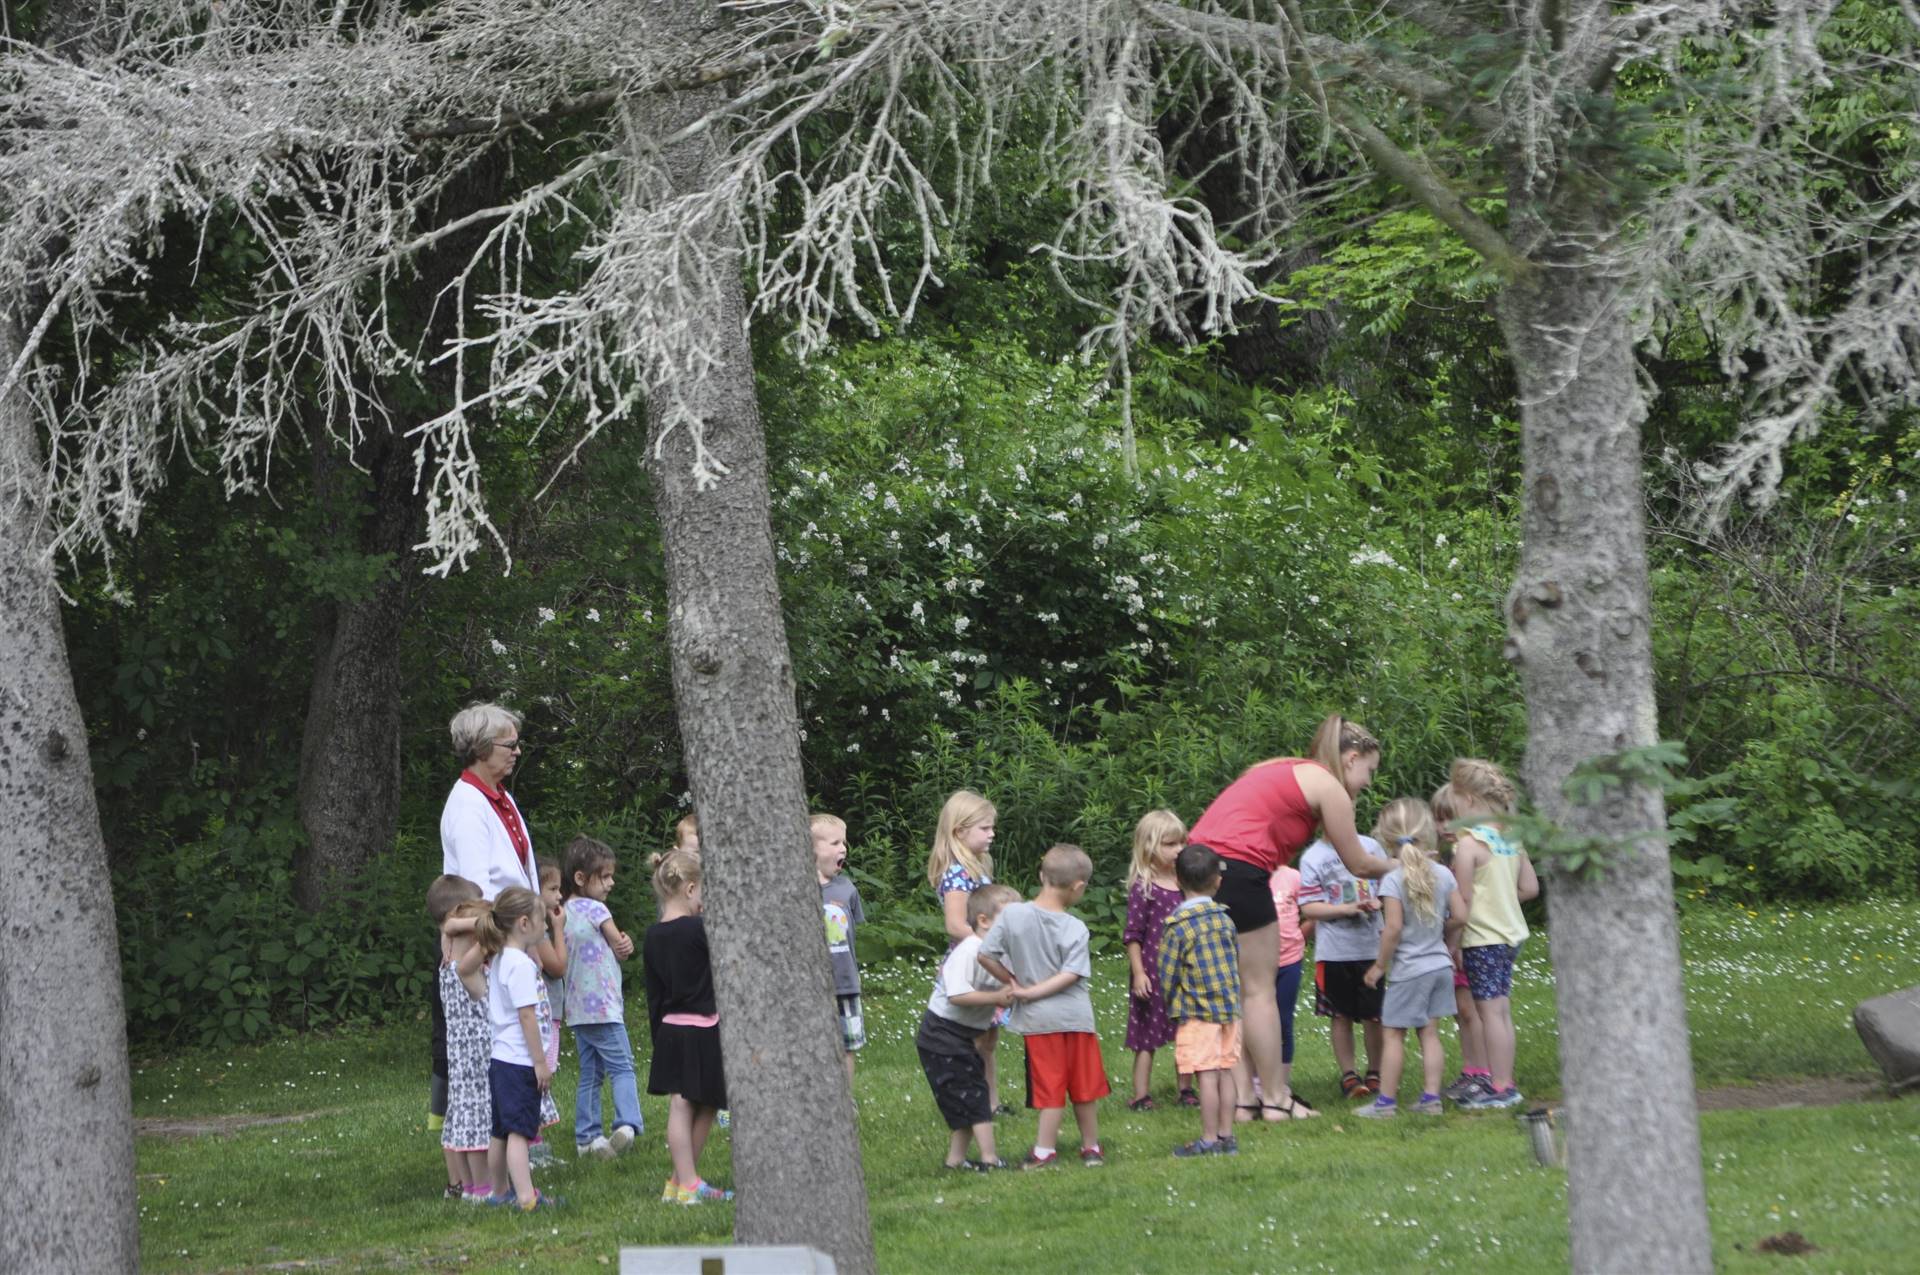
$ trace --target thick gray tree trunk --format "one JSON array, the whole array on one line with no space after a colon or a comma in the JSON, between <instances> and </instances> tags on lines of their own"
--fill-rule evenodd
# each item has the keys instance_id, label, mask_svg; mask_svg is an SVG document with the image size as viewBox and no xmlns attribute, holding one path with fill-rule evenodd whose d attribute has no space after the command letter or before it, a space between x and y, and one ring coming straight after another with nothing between
<instances>
[{"instance_id":1,"label":"thick gray tree trunk","mask_svg":"<svg viewBox=\"0 0 1920 1275\"><path fill-rule=\"evenodd\" d=\"M1528 711L1527 785L1542 811L1572 833L1638 840L1638 854L1594 882L1552 876L1549 903L1569 1147L1568 1184L1572 1266L1576 1272L1705 1272L1712 1266L1675 913L1660 792L1632 784L1594 805L1574 806L1561 793L1565 777L1584 761L1657 742L1639 428L1643 413L1627 317L1617 306L1618 288L1580 260L1592 250L1574 248L1563 265L1549 251L1532 254L1539 268L1504 291L1499 309L1523 401L1524 545L1509 608L1510 653L1520 670Z\"/></svg>"},{"instance_id":2,"label":"thick gray tree trunk","mask_svg":"<svg viewBox=\"0 0 1920 1275\"><path fill-rule=\"evenodd\" d=\"M364 597L323 603L316 636L315 667L302 743L298 811L307 840L295 869L295 898L310 913L323 907L334 883L352 883L375 857L393 846L401 798L401 630L415 573L403 566L419 536L420 504L414 493L414 464L410 450L395 432L368 437L355 460L367 471L370 486L364 510L357 492L358 473L320 437L315 440L316 499L334 515L355 510L353 540L360 553L392 555L394 564Z\"/></svg>"},{"instance_id":3,"label":"thick gray tree trunk","mask_svg":"<svg viewBox=\"0 0 1920 1275\"><path fill-rule=\"evenodd\" d=\"M689 315L721 362L704 380L681 389L705 427L706 445L730 471L707 491L697 489L689 431L677 428L649 463L666 559L672 673L683 751L701 824L707 922L731 1108L737 1239L741 1243L807 1244L831 1255L845 1275L866 1275L875 1268L855 1113L844 1065L808 826L792 666L781 610L770 521L765 440L758 414L744 292L735 274L720 296L694 299ZM712 164L712 137L705 130L667 153L674 190L698 189ZM682 96L630 126L670 135L721 100L707 90ZM654 435L667 426L661 401L651 411ZM681 12L700 14L707 6L687 2Z\"/></svg>"},{"instance_id":4,"label":"thick gray tree trunk","mask_svg":"<svg viewBox=\"0 0 1920 1275\"><path fill-rule=\"evenodd\" d=\"M138 1243L129 1075L114 906L91 772L86 734L73 685L47 543L42 460L34 419L22 392L0 401L0 883L0 1106L0 1194L11 1214L0 1228L0 1271L50 1275L137 1270ZM22 347L13 317L0 313L0 367L10 366Z\"/></svg>"}]
</instances>

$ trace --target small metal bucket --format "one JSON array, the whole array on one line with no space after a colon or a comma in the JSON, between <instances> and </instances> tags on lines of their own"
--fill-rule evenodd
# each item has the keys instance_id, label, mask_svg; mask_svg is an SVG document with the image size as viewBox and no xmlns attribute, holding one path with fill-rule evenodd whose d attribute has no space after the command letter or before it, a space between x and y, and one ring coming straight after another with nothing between
<instances>
[{"instance_id":1,"label":"small metal bucket","mask_svg":"<svg viewBox=\"0 0 1920 1275\"><path fill-rule=\"evenodd\" d=\"M1523 1135L1527 1140L1536 1162L1543 1167L1556 1168L1564 1167L1565 1157L1558 1116L1554 1110L1543 1106L1518 1114L1516 1120Z\"/></svg>"}]
</instances>

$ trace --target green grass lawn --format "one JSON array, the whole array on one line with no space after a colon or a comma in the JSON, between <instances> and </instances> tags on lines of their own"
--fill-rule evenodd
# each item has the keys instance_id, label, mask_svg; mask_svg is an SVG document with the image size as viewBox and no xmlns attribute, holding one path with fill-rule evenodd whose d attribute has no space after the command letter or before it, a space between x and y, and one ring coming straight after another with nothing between
<instances>
[{"instance_id":1,"label":"green grass lawn","mask_svg":"<svg viewBox=\"0 0 1920 1275\"><path fill-rule=\"evenodd\" d=\"M1117 1095L1101 1108L1108 1167L982 1177L941 1172L945 1135L910 1047L929 974L906 964L866 971L870 1040L856 1085L876 1242L883 1272L970 1270L1202 1271L1544 1270L1566 1265L1565 1175L1536 1167L1507 1113L1402 1119L1382 1127L1342 1117L1324 1027L1303 1010L1296 1081L1325 1114L1320 1120L1246 1131L1239 1158L1176 1163L1167 1152L1198 1132L1196 1113L1169 1108L1142 1116L1125 1112L1124 962L1100 962L1093 989ZM287 1041L237 1052L198 1051L135 1064L135 1114L176 1119L315 1113L302 1121L192 1137L141 1137L138 1148L143 1267L150 1270L287 1269L301 1262L340 1269L598 1271L612 1267L619 1246L724 1241L732 1207L672 1208L655 1202L666 1171L663 1100L642 1096L650 1131L619 1162L578 1164L564 1135L561 1164L539 1178L569 1209L530 1220L440 1201L441 1154L424 1121L428 1045L421 1025ZM1906 1271L1920 1250L1920 1102L1873 1102L1823 1108L1711 1111L1702 1120L1717 1262L1726 1271ZM1850 1026L1851 1005L1870 995L1920 982L1913 906L1893 902L1841 908L1691 912L1683 919L1695 1064L1702 1088L1806 1076L1869 1076L1873 1069ZM1533 1097L1557 1092L1552 998L1543 939L1525 950L1516 984L1521 1086ZM1763 1236L1800 1230L1820 1251L1792 1260L1753 1252ZM1029 1145L1034 1117L1024 1113L1001 1122L1002 1153L1013 1159ZM705 1162L715 1181L732 1182L722 1134ZM571 1115L571 1045L556 1087L564 1117ZM1018 1044L1002 1045L1003 1072L1018 1077ZM1163 1055L1155 1089L1170 1097L1171 1060Z\"/></svg>"}]
</instances>

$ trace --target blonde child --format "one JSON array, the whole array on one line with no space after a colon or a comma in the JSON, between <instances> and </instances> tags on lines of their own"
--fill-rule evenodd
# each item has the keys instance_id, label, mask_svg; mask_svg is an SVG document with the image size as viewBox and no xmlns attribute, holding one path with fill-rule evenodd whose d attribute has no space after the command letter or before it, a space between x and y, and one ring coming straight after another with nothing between
<instances>
[{"instance_id":1,"label":"blonde child","mask_svg":"<svg viewBox=\"0 0 1920 1275\"><path fill-rule=\"evenodd\" d=\"M1168 923L1159 955L1160 973L1170 1015L1179 1022L1174 1043L1177 1066L1194 1074L1201 1101L1203 1137L1176 1148L1172 1154L1182 1158L1239 1152L1233 1126L1236 1085L1233 1072L1240 1059L1240 992L1238 936L1227 909L1212 898L1221 883L1223 859L1207 845L1192 845L1180 851L1175 868L1184 899Z\"/></svg>"},{"instance_id":2,"label":"blonde child","mask_svg":"<svg viewBox=\"0 0 1920 1275\"><path fill-rule=\"evenodd\" d=\"M1035 1143L1022 1168L1045 1168L1057 1161L1055 1145L1070 1100L1081 1137L1079 1157L1083 1166L1096 1167L1105 1163L1097 1128L1097 1101L1109 1093L1086 980L1090 974L1088 928L1068 911L1084 894L1092 872L1091 859L1077 846L1060 844L1047 850L1040 867L1041 889L1033 902L1007 905L982 942L978 963L998 980L1012 987L1012 1027L1025 1037L1029 1104L1039 1111Z\"/></svg>"},{"instance_id":3,"label":"blonde child","mask_svg":"<svg viewBox=\"0 0 1920 1275\"><path fill-rule=\"evenodd\" d=\"M940 811L927 866L927 876L938 897L950 946L964 940L971 932L967 918L967 899L974 891L992 883L993 861L991 850L998 814L991 802L975 792L962 789L951 794ZM984 1061L990 1103L995 1115L1012 1114L1012 1109L1000 1103L997 1082L996 1051L1002 1014L978 1041Z\"/></svg>"},{"instance_id":4,"label":"blonde child","mask_svg":"<svg viewBox=\"0 0 1920 1275\"><path fill-rule=\"evenodd\" d=\"M698 1162L719 1111L726 1106L726 1091L708 945L702 915L702 866L700 856L681 849L650 857L660 919L646 931L643 942L644 978L653 1043L648 1092L670 1096L667 1139L673 1170L664 1187L661 1202L688 1205L733 1199L733 1192L711 1186L699 1175Z\"/></svg>"},{"instance_id":5,"label":"blonde child","mask_svg":"<svg viewBox=\"0 0 1920 1275\"><path fill-rule=\"evenodd\" d=\"M1185 843L1186 827L1173 811L1161 809L1144 815L1134 830L1132 856L1126 878L1127 910L1122 936L1131 969L1130 998L1124 1046L1134 1054L1133 1097L1127 1107L1137 1112L1155 1108L1149 1089L1154 1052L1173 1044L1176 1029L1168 1014L1160 980L1159 953L1165 922L1180 905L1182 897L1174 868L1175 860ZM1189 1077L1176 1071L1181 1105L1198 1105L1199 1097L1189 1085Z\"/></svg>"},{"instance_id":6,"label":"blonde child","mask_svg":"<svg viewBox=\"0 0 1920 1275\"><path fill-rule=\"evenodd\" d=\"M990 1027L995 1010L1011 1004L1012 989L996 980L977 961L981 943L1006 905L1019 901L1019 892L1006 885L987 885L968 896L968 916L973 932L953 947L944 960L915 1038L916 1049L939 1111L950 1128L950 1139L945 1168L983 1172L1008 1168L997 1152L983 1058L977 1047L978 1036ZM978 1159L966 1155L970 1140L978 1145Z\"/></svg>"},{"instance_id":7,"label":"blonde child","mask_svg":"<svg viewBox=\"0 0 1920 1275\"><path fill-rule=\"evenodd\" d=\"M1461 1057L1461 1075L1442 1092L1445 1099L1459 1105L1476 1092L1491 1092L1492 1085L1481 1037L1479 1014L1464 970L1460 934L1455 933L1449 943L1449 953L1454 969L1455 1019ZM1441 785L1432 795L1429 804L1436 828L1441 860L1452 876L1455 835L1452 827L1459 814L1451 782Z\"/></svg>"},{"instance_id":8,"label":"blonde child","mask_svg":"<svg viewBox=\"0 0 1920 1275\"><path fill-rule=\"evenodd\" d=\"M689 813L681 818L675 825L675 834L674 849L697 855L700 851L699 822L696 813Z\"/></svg>"},{"instance_id":9,"label":"blonde child","mask_svg":"<svg viewBox=\"0 0 1920 1275\"><path fill-rule=\"evenodd\" d=\"M1383 918L1378 956L1363 976L1367 986L1375 987L1392 971L1380 1010L1384 1037L1381 1064L1381 1091L1373 1103L1354 1112L1365 1119L1397 1116L1397 1093L1404 1065L1406 1031L1417 1030L1422 1055L1423 1087L1416 1110L1422 1114L1442 1114L1440 1087L1444 1072L1444 1054L1437 1021L1453 1013L1452 965L1447 943L1467 925L1465 910L1452 905L1457 886L1449 873L1435 864L1437 845L1433 818L1426 803L1416 798L1399 798L1383 809L1374 833L1399 864L1379 885Z\"/></svg>"},{"instance_id":10,"label":"blonde child","mask_svg":"<svg viewBox=\"0 0 1920 1275\"><path fill-rule=\"evenodd\" d=\"M634 942L616 926L606 902L615 884L616 857L609 845L589 837L577 835L566 849L563 879L565 927L569 958L565 979L568 1019L580 1058L575 1107L575 1143L578 1153L608 1160L626 1149L644 1128L629 1037L625 1026L623 982L619 962L633 956ZM613 1090L614 1119L610 1135L602 1133L602 1076Z\"/></svg>"},{"instance_id":11,"label":"blonde child","mask_svg":"<svg viewBox=\"0 0 1920 1275\"><path fill-rule=\"evenodd\" d=\"M487 984L475 961L464 978L460 963L474 946L475 918L487 908L478 885L458 876L444 875L436 879L428 891L428 909L439 931L440 955L436 989L445 1027L445 1090L441 1139L449 1183L448 1198L461 1198L473 1203L485 1202L492 1190L486 1161L492 1121L487 1072L491 1038L486 1002Z\"/></svg>"},{"instance_id":12,"label":"blonde child","mask_svg":"<svg viewBox=\"0 0 1920 1275\"><path fill-rule=\"evenodd\" d=\"M1491 1077L1488 1089L1464 1099L1461 1105L1469 1109L1507 1108L1523 1101L1514 1080L1515 1038L1510 999L1513 967L1518 948L1529 932L1520 904L1539 895L1539 883L1524 847L1503 833L1499 818L1514 811L1516 795L1510 780L1496 764L1481 759L1455 760L1449 777L1462 826L1456 835L1453 872L1470 919L1461 940L1463 964L1480 1019L1480 1032Z\"/></svg>"},{"instance_id":13,"label":"blonde child","mask_svg":"<svg viewBox=\"0 0 1920 1275\"><path fill-rule=\"evenodd\" d=\"M856 1052L866 1044L855 943L857 926L865 921L863 904L857 888L844 869L848 854L846 823L837 816L823 813L811 816L810 830L816 875L821 891L823 916L833 976L837 1011L849 1081L854 1077Z\"/></svg>"},{"instance_id":14,"label":"blonde child","mask_svg":"<svg viewBox=\"0 0 1920 1275\"><path fill-rule=\"evenodd\" d=\"M487 980L488 1009L493 1038L488 1073L493 1114L487 1164L493 1187L492 1203L514 1205L523 1211L555 1207L561 1202L534 1189L528 1149L542 1126L543 1106L551 1106L552 1071L547 1062L547 1044L555 1029L543 979L531 951L540 944L544 927L540 897L521 887L508 887L475 920L476 952L468 954L467 965L477 956L490 961Z\"/></svg>"}]
</instances>

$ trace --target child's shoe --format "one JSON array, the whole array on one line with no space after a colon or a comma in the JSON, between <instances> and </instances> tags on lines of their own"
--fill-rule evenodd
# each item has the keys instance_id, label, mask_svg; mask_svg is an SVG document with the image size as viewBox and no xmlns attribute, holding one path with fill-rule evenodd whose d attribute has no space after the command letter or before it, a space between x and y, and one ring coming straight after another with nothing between
<instances>
[{"instance_id":1,"label":"child's shoe","mask_svg":"<svg viewBox=\"0 0 1920 1275\"><path fill-rule=\"evenodd\" d=\"M1179 1090L1177 1102L1179 1106L1189 1108L1197 1108L1202 1105L1197 1091L1191 1088L1183 1088Z\"/></svg>"},{"instance_id":2,"label":"child's shoe","mask_svg":"<svg viewBox=\"0 0 1920 1275\"><path fill-rule=\"evenodd\" d=\"M1024 1170L1032 1170L1050 1168L1057 1164L1059 1157L1057 1151L1043 1157L1030 1150L1020 1163L1020 1167Z\"/></svg>"},{"instance_id":3,"label":"child's shoe","mask_svg":"<svg viewBox=\"0 0 1920 1275\"><path fill-rule=\"evenodd\" d=\"M1510 1086L1505 1089L1496 1091L1489 1088L1460 1104L1464 1108L1472 1110L1501 1109L1517 1106L1524 1100L1517 1087Z\"/></svg>"},{"instance_id":4,"label":"child's shoe","mask_svg":"<svg viewBox=\"0 0 1920 1275\"><path fill-rule=\"evenodd\" d=\"M490 1194L484 1197L480 1202L490 1207L509 1207L517 1204L517 1198L514 1192L510 1190L505 1194Z\"/></svg>"},{"instance_id":5,"label":"child's shoe","mask_svg":"<svg viewBox=\"0 0 1920 1275\"><path fill-rule=\"evenodd\" d=\"M1423 1093L1419 1101L1414 1109L1417 1114L1438 1116L1444 1114L1444 1107L1439 1095L1427 1093Z\"/></svg>"},{"instance_id":6,"label":"child's shoe","mask_svg":"<svg viewBox=\"0 0 1920 1275\"><path fill-rule=\"evenodd\" d=\"M712 1202L728 1202L734 1199L734 1191L714 1187L702 1180L691 1187L681 1188L681 1196L677 1202L683 1205L697 1205Z\"/></svg>"},{"instance_id":7,"label":"child's shoe","mask_svg":"<svg viewBox=\"0 0 1920 1275\"><path fill-rule=\"evenodd\" d=\"M1220 1143L1216 1140L1202 1138L1176 1147L1172 1153L1175 1158L1190 1158L1207 1156L1220 1153Z\"/></svg>"},{"instance_id":8,"label":"child's shoe","mask_svg":"<svg viewBox=\"0 0 1920 1275\"><path fill-rule=\"evenodd\" d=\"M455 1183L448 1183L445 1188L443 1194L443 1199L449 1201L466 1199L466 1189L463 1184Z\"/></svg>"},{"instance_id":9,"label":"child's shoe","mask_svg":"<svg viewBox=\"0 0 1920 1275\"><path fill-rule=\"evenodd\" d=\"M1445 1099L1458 1105L1466 1103L1471 1097L1489 1087L1490 1083L1482 1077L1469 1074L1463 1071L1455 1082L1443 1089L1442 1095Z\"/></svg>"},{"instance_id":10,"label":"child's shoe","mask_svg":"<svg viewBox=\"0 0 1920 1275\"><path fill-rule=\"evenodd\" d=\"M576 1144L577 1153L583 1157L591 1156L605 1160L612 1159L615 1153L610 1140L604 1136L597 1136L588 1142Z\"/></svg>"},{"instance_id":11,"label":"child's shoe","mask_svg":"<svg viewBox=\"0 0 1920 1275\"><path fill-rule=\"evenodd\" d=\"M523 1213L538 1210L552 1210L564 1207L565 1201L561 1198L536 1190L533 1197L526 1201L517 1202L515 1206L518 1211Z\"/></svg>"},{"instance_id":12,"label":"child's shoe","mask_svg":"<svg viewBox=\"0 0 1920 1275\"><path fill-rule=\"evenodd\" d=\"M1381 1093L1380 1075L1378 1071L1369 1070L1365 1075L1362 1082L1368 1094L1377 1096Z\"/></svg>"},{"instance_id":13,"label":"child's shoe","mask_svg":"<svg viewBox=\"0 0 1920 1275\"><path fill-rule=\"evenodd\" d=\"M1230 1156L1238 1155L1239 1151L1237 1136L1231 1135L1224 1135L1216 1140L1217 1145L1215 1154Z\"/></svg>"},{"instance_id":14,"label":"child's shoe","mask_svg":"<svg viewBox=\"0 0 1920 1275\"><path fill-rule=\"evenodd\" d=\"M630 1147L637 1135L637 1130L631 1126L625 1125L618 1125L607 1140L612 1152L616 1155L625 1151Z\"/></svg>"},{"instance_id":15,"label":"child's shoe","mask_svg":"<svg viewBox=\"0 0 1920 1275\"><path fill-rule=\"evenodd\" d=\"M1340 1081L1342 1096L1348 1099L1355 1099L1368 1096L1368 1092L1364 1081L1355 1072L1347 1071L1342 1074Z\"/></svg>"},{"instance_id":16,"label":"child's shoe","mask_svg":"<svg viewBox=\"0 0 1920 1275\"><path fill-rule=\"evenodd\" d=\"M679 1204L687 1202L683 1199L685 1191L671 1175L666 1181L659 1201L664 1204Z\"/></svg>"},{"instance_id":17,"label":"child's shoe","mask_svg":"<svg viewBox=\"0 0 1920 1275\"><path fill-rule=\"evenodd\" d=\"M1083 1167L1104 1167L1105 1161L1103 1152L1098 1143L1083 1146L1080 1151L1080 1159Z\"/></svg>"},{"instance_id":18,"label":"child's shoe","mask_svg":"<svg viewBox=\"0 0 1920 1275\"><path fill-rule=\"evenodd\" d=\"M1158 1108L1151 1096L1141 1096L1130 1101L1126 1104L1128 1110L1136 1112L1154 1111Z\"/></svg>"},{"instance_id":19,"label":"child's shoe","mask_svg":"<svg viewBox=\"0 0 1920 1275\"><path fill-rule=\"evenodd\" d=\"M1397 1117L1398 1111L1397 1105L1394 1099L1382 1097L1369 1104L1364 1104L1354 1109L1352 1114L1357 1117L1367 1119L1384 1119Z\"/></svg>"}]
</instances>

